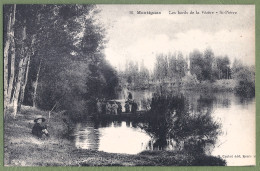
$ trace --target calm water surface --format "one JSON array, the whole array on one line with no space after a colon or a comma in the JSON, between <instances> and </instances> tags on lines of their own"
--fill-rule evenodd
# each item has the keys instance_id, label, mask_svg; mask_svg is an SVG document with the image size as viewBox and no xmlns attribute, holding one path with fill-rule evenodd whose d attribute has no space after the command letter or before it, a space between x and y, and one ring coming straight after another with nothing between
<instances>
[{"instance_id":1,"label":"calm water surface","mask_svg":"<svg viewBox=\"0 0 260 171\"><path fill-rule=\"evenodd\" d=\"M205 135L210 136L215 140L211 145L207 144L204 146L206 154L215 156L219 156L226 160L228 165L247 164L251 164L251 161L255 154L255 136L255 99L253 98L248 99L237 96L232 93L223 92L219 93L210 93L212 94L188 92L184 93L185 105L188 113L193 114L203 113L209 116L212 121L220 124L220 133L215 135ZM90 149L114 153L136 154L145 150L173 150L181 147L181 142L184 141L183 138L171 138L164 133L169 131L169 127L164 127L164 124L158 126L158 122L164 122L164 120L156 122L139 122L131 120L103 121L95 122L90 119L77 124L73 134L75 146L82 149ZM151 91L133 91L133 98L137 101L139 109L147 109L147 103L151 101L153 94ZM117 96L123 104L125 96L123 92L119 92ZM241 158L235 156L240 155ZM246 154L248 158L244 158ZM178 111L178 108L174 112Z\"/></svg>"}]
</instances>

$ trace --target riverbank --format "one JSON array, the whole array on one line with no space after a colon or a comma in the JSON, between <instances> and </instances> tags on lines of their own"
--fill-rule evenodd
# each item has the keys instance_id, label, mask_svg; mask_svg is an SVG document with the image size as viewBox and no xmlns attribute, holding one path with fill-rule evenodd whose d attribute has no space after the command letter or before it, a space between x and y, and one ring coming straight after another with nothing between
<instances>
[{"instance_id":1,"label":"riverbank","mask_svg":"<svg viewBox=\"0 0 260 171\"><path fill-rule=\"evenodd\" d=\"M186 89L196 90L203 91L211 91L215 92L226 91L230 91L230 92L234 91L237 85L237 81L232 79L223 79L221 80L216 80L215 82L203 81L197 84L190 87L186 87Z\"/></svg>"},{"instance_id":2,"label":"riverbank","mask_svg":"<svg viewBox=\"0 0 260 171\"><path fill-rule=\"evenodd\" d=\"M51 136L49 138L41 139L32 136L31 131L33 124L33 120L38 117L43 117L48 118L48 112L39 110L38 109L26 106L22 106L21 112L17 115L16 119L6 118L4 126L5 137L4 140L4 149L5 153L4 160L5 166L156 166L167 166L172 165L176 166L203 165L225 165L225 161L216 157L201 155L193 156L181 151L175 151L171 152L167 151L148 151L135 155L109 153L91 150L86 150L76 149L72 141L71 141L65 137L68 130L68 126L64 120L63 112L56 113L52 113L50 121L48 123L48 129Z\"/></svg>"}]
</instances>

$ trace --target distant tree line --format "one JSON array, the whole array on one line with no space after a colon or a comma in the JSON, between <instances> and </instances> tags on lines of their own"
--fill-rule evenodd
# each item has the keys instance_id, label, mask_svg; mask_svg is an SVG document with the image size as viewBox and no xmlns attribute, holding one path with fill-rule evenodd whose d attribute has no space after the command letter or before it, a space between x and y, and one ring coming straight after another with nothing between
<instances>
[{"instance_id":1,"label":"distant tree line","mask_svg":"<svg viewBox=\"0 0 260 171\"><path fill-rule=\"evenodd\" d=\"M155 64L153 72L149 72L149 70L144 66L143 61L140 66L138 62L130 61L126 62L125 70L120 72L119 76L120 84L124 85L125 84L131 85L130 88L147 88L149 84L170 83L177 86L182 86L188 84L193 86L198 83L206 81L207 82L212 83L218 80L224 80L231 79L236 82L236 92L246 92L246 94L253 93L254 95L255 83L255 70L254 66L249 66L245 65L239 60L235 59L232 64L228 56L215 56L211 49L206 49L203 53L198 50L192 51L189 55L185 57L181 52L176 53L160 54L156 56Z\"/></svg>"},{"instance_id":2,"label":"distant tree line","mask_svg":"<svg viewBox=\"0 0 260 171\"><path fill-rule=\"evenodd\" d=\"M104 36L105 30L97 21L95 17L98 11L95 5L4 5L4 108L11 110L14 118L20 109L22 104L29 105L43 109L50 109L58 103L60 108L65 110L73 108L81 109L86 107L88 102L98 97L111 97L114 93L114 89L117 85L118 81L117 73L106 60L102 51L104 47L105 38Z\"/></svg>"},{"instance_id":3,"label":"distant tree line","mask_svg":"<svg viewBox=\"0 0 260 171\"><path fill-rule=\"evenodd\" d=\"M159 81L172 80L179 80L186 76L189 71L191 75L195 75L198 80L201 81L207 80L212 81L222 79L230 79L232 74L231 69L230 63L230 59L226 56L215 56L211 49L206 49L203 53L197 50L192 51L185 59L181 52L167 55L161 54L157 55L156 60L154 71L154 78Z\"/></svg>"}]
</instances>

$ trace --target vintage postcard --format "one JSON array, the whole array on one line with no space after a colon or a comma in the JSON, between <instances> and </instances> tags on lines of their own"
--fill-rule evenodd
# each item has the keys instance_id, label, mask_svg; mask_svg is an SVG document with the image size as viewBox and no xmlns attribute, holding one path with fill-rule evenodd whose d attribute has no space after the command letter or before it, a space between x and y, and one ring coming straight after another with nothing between
<instances>
[{"instance_id":1,"label":"vintage postcard","mask_svg":"<svg viewBox=\"0 0 260 171\"><path fill-rule=\"evenodd\" d=\"M4 166L11 166L254 166L256 162L256 135L255 115L256 111L255 88L255 5L125 5L77 4L43 5L3 4L4 28L3 45L4 57Z\"/></svg>"}]
</instances>

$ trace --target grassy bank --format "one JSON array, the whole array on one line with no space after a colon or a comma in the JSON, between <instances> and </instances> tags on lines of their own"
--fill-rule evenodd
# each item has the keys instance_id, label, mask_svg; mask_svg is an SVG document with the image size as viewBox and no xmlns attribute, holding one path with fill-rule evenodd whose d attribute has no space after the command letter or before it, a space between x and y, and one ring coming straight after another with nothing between
<instances>
[{"instance_id":1,"label":"grassy bank","mask_svg":"<svg viewBox=\"0 0 260 171\"><path fill-rule=\"evenodd\" d=\"M4 159L5 166L136 166L143 165L143 166L164 165L225 165L224 161L218 158L204 155L194 157L183 152L149 151L143 152L137 155L118 154L101 152L99 151L76 149L71 141L63 137L68 130L68 125L63 120L65 117L62 112L58 113L53 113L51 116L50 122L48 122L48 129L51 136L47 139L38 139L31 134L31 130L33 126L33 120L38 117L42 116L48 118L48 112L42 111L31 107L23 106L20 114L17 115L16 119L6 118L4 126L5 130L4 147L5 154Z\"/></svg>"},{"instance_id":2,"label":"grassy bank","mask_svg":"<svg viewBox=\"0 0 260 171\"><path fill-rule=\"evenodd\" d=\"M191 89L205 91L205 90L216 91L234 91L237 84L236 80L230 79L224 79L220 80L216 80L215 82L203 81L202 82L197 84L192 87L190 87Z\"/></svg>"}]
</instances>

